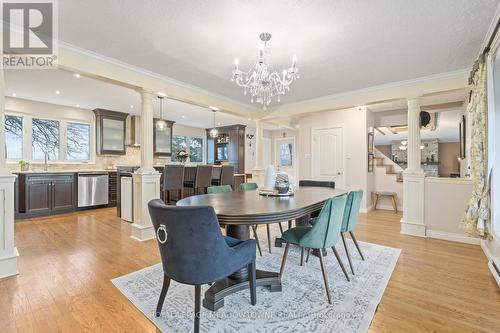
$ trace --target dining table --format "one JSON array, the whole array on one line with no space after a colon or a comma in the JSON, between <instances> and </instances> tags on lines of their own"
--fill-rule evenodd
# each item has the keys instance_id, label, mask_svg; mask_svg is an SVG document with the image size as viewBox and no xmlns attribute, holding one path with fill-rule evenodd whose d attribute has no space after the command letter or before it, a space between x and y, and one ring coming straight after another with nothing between
<instances>
[{"instance_id":1,"label":"dining table","mask_svg":"<svg viewBox=\"0 0 500 333\"><path fill-rule=\"evenodd\" d=\"M186 206L201 205L213 207L220 223L226 227L226 235L243 241L250 239L250 226L255 225L276 223L295 220L297 225L309 225L309 214L320 210L327 199L346 194L345 190L321 187L311 187L295 187L291 196L274 196L262 195L258 189L247 191L238 191L223 193L198 195L185 198L177 202L177 206ZM242 268L228 277L213 283L205 293L202 306L214 312L224 306L224 298L236 292L249 288L247 268ZM257 269L256 275L257 285L268 287L271 292L278 292L282 290L281 278L278 272L272 272Z\"/></svg>"}]
</instances>

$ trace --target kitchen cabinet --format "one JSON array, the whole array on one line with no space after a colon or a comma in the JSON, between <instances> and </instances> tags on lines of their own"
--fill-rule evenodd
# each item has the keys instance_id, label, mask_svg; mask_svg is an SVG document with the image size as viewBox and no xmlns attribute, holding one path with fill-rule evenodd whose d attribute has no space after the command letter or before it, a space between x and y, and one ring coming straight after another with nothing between
<instances>
[{"instance_id":1,"label":"kitchen cabinet","mask_svg":"<svg viewBox=\"0 0 500 333\"><path fill-rule=\"evenodd\" d=\"M76 207L76 178L74 173L35 173L31 174L19 174L18 203L19 217L30 217L54 214L62 212L66 212L73 211Z\"/></svg>"},{"instance_id":2,"label":"kitchen cabinet","mask_svg":"<svg viewBox=\"0 0 500 333\"><path fill-rule=\"evenodd\" d=\"M167 157L171 156L172 136L172 130L174 122L166 120L167 126L163 131L159 131L154 125L153 150L155 156ZM158 119L154 119L154 123L155 124Z\"/></svg>"},{"instance_id":3,"label":"kitchen cabinet","mask_svg":"<svg viewBox=\"0 0 500 333\"><path fill-rule=\"evenodd\" d=\"M207 151L207 161L215 159L214 164L229 164L235 166L235 173L244 173L245 163L244 157L245 155L245 125L231 125L233 126L218 127L219 134L217 138L213 139L209 136L210 129L207 129L207 149L212 151Z\"/></svg>"},{"instance_id":4,"label":"kitchen cabinet","mask_svg":"<svg viewBox=\"0 0 500 333\"><path fill-rule=\"evenodd\" d=\"M96 152L100 155L125 155L126 122L128 114L104 109L95 109L94 111L96 119Z\"/></svg>"}]
</instances>

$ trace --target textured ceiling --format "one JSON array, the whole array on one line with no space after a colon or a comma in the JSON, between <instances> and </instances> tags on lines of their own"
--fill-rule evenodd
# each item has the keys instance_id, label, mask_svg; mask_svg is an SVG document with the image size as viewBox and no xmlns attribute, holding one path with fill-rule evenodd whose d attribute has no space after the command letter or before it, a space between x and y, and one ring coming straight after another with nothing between
<instances>
[{"instance_id":1,"label":"textured ceiling","mask_svg":"<svg viewBox=\"0 0 500 333\"><path fill-rule=\"evenodd\" d=\"M292 102L441 73L469 68L478 53L483 39L491 22L499 0L358 0L272 1L266 0L242 1L220 0L215 1L193 0L188 1L158 0L143 1L125 0L65 0L59 2L59 36L62 41L234 99L249 103L249 96L243 96L241 89L232 85L230 78L233 58L238 56L242 69L253 64L259 45L258 33L265 31L274 34L271 43L273 62L278 69L290 63L291 56L296 53L302 77L292 88L290 93L283 99L283 103Z\"/></svg>"}]
</instances>

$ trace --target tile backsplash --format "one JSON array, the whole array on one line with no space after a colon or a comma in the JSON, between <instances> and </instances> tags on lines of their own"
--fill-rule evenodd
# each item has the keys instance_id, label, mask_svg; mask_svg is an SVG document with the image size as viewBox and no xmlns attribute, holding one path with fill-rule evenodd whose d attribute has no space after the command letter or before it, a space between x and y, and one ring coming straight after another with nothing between
<instances>
[{"instance_id":1,"label":"tile backsplash","mask_svg":"<svg viewBox=\"0 0 500 333\"><path fill-rule=\"evenodd\" d=\"M140 153L140 147L127 146L125 155L96 155L95 163L83 163L77 164L73 163L69 164L59 163L51 164L49 160L49 170L59 171L60 170L100 170L115 169L116 166L125 165L137 166L140 165L141 156ZM154 165L165 165L166 163L170 163L170 158L154 158ZM40 171L43 170L44 164L43 162L39 163L31 163L30 170ZM11 171L19 171L20 169L19 164L9 164Z\"/></svg>"}]
</instances>

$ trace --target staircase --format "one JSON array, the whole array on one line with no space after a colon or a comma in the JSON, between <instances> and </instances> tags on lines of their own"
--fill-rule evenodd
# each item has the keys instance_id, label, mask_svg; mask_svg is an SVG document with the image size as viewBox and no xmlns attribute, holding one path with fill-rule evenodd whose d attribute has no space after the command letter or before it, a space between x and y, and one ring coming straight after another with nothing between
<instances>
[{"instance_id":1,"label":"staircase","mask_svg":"<svg viewBox=\"0 0 500 333\"><path fill-rule=\"evenodd\" d=\"M375 165L374 167L373 180L374 182L373 191L380 192L393 192L397 194L397 204L399 212L403 210L403 169L397 164L377 149L375 148L374 161ZM379 202L377 207L378 209L393 210L393 206L390 199L383 197Z\"/></svg>"},{"instance_id":2,"label":"staircase","mask_svg":"<svg viewBox=\"0 0 500 333\"><path fill-rule=\"evenodd\" d=\"M385 169L385 173L388 175L394 175L396 179L397 182L403 182L402 171L396 171L395 168L396 170L394 163L390 164L386 164L386 158L382 157L374 157L375 161L375 166L378 167L384 167Z\"/></svg>"}]
</instances>

